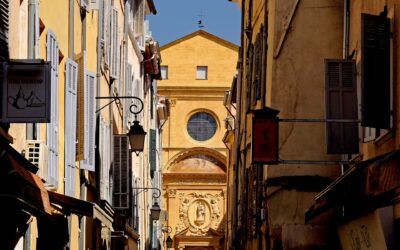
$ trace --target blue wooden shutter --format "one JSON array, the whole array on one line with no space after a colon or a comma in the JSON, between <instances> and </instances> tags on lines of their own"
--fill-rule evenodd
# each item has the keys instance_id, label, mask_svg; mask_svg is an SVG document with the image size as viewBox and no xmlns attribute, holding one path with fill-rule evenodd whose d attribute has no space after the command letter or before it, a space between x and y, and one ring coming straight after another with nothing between
<instances>
[{"instance_id":1,"label":"blue wooden shutter","mask_svg":"<svg viewBox=\"0 0 400 250\"><path fill-rule=\"evenodd\" d=\"M57 40L55 34L50 30L48 30L47 37L47 41L46 47L47 51L47 61L51 61L51 115L50 122L47 126L47 143L49 150L48 173L48 177L47 184L52 188L58 188L58 111L59 107L58 103L59 99L58 95L58 91L59 57L59 49Z\"/></svg>"},{"instance_id":2,"label":"blue wooden shutter","mask_svg":"<svg viewBox=\"0 0 400 250\"><path fill-rule=\"evenodd\" d=\"M131 154L129 148L129 138L125 135L114 135L113 174L113 205L114 209L129 209L130 191L130 180L131 158Z\"/></svg>"},{"instance_id":3,"label":"blue wooden shutter","mask_svg":"<svg viewBox=\"0 0 400 250\"><path fill-rule=\"evenodd\" d=\"M75 167L76 151L76 121L77 99L77 77L78 65L72 59L67 59L66 63L65 82L65 148L65 176L66 180L65 187L65 194L71 196L75 196L75 179L76 171Z\"/></svg>"},{"instance_id":4,"label":"blue wooden shutter","mask_svg":"<svg viewBox=\"0 0 400 250\"><path fill-rule=\"evenodd\" d=\"M157 164L156 157L156 153L157 155L156 148L156 130L152 129L150 129L150 141L149 146L150 146L149 150L150 170L150 175L152 179L154 177L154 173L156 170L156 162Z\"/></svg>"},{"instance_id":5,"label":"blue wooden shutter","mask_svg":"<svg viewBox=\"0 0 400 250\"><path fill-rule=\"evenodd\" d=\"M391 55L390 48L390 19L385 17L377 16L366 14L362 14L361 39L361 58L362 106L362 126L377 128L383 128L387 129L391 127L390 78L390 59Z\"/></svg>"},{"instance_id":6,"label":"blue wooden shutter","mask_svg":"<svg viewBox=\"0 0 400 250\"><path fill-rule=\"evenodd\" d=\"M325 59L326 87L326 119L339 119L358 120L357 102L356 81L356 69L354 60L347 60ZM358 153L359 146L358 127L358 123L356 122L349 123L349 122L329 122L326 124L327 146L327 154L353 154Z\"/></svg>"},{"instance_id":7,"label":"blue wooden shutter","mask_svg":"<svg viewBox=\"0 0 400 250\"><path fill-rule=\"evenodd\" d=\"M95 74L86 71L85 90L85 110L84 118L85 124L85 133L84 138L85 146L84 146L86 154L85 153L86 158L82 162L81 169L83 169L91 171L95 171L95 132L96 128L95 113Z\"/></svg>"}]
</instances>

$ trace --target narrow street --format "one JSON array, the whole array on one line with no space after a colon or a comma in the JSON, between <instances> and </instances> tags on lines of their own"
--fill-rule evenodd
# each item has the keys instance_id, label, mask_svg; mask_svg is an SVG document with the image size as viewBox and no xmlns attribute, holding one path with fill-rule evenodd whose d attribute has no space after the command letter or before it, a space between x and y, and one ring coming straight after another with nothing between
<instances>
[{"instance_id":1,"label":"narrow street","mask_svg":"<svg viewBox=\"0 0 400 250\"><path fill-rule=\"evenodd\" d=\"M400 123L399 81L400 47L400 4L397 0L53 0L0 0L0 77L2 84L0 102L0 215L3 223L0 229L0 250L377 250L400 250L400 166L400 136L396 129Z\"/></svg>"}]
</instances>

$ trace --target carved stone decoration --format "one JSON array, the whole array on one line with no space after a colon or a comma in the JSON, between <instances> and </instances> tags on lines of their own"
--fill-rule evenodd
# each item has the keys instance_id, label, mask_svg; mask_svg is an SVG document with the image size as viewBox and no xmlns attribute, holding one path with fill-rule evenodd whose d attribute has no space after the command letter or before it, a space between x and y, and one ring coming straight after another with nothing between
<instances>
[{"instance_id":1,"label":"carved stone decoration","mask_svg":"<svg viewBox=\"0 0 400 250\"><path fill-rule=\"evenodd\" d=\"M168 189L168 197L171 198L175 198L176 196L176 189Z\"/></svg>"},{"instance_id":2,"label":"carved stone decoration","mask_svg":"<svg viewBox=\"0 0 400 250\"><path fill-rule=\"evenodd\" d=\"M176 227L177 232L184 230L185 228L189 228L190 234L195 235L203 236L208 232L209 228L220 231L224 228L221 226L222 218L220 208L222 199L221 194L211 194L207 192L195 192L184 195L179 194L180 205L179 208L179 221Z\"/></svg>"}]
</instances>

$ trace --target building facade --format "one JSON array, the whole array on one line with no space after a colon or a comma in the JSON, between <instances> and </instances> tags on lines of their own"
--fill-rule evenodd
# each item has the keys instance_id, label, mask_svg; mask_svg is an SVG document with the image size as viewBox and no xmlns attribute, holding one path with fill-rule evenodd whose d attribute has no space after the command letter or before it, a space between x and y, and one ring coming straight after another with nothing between
<instances>
[{"instance_id":1,"label":"building facade","mask_svg":"<svg viewBox=\"0 0 400 250\"><path fill-rule=\"evenodd\" d=\"M225 138L229 151L228 212L227 249L396 249L399 244L394 236L398 229L398 174L396 168L398 160L398 137L396 131L398 107L396 90L398 73L395 66L398 60L398 29L396 13L399 9L394 1L314 1L302 0L284 1L264 0L234 1L242 7L242 30L241 51L238 62L238 73L235 77L225 103L228 109L233 109L234 129L227 131Z\"/></svg>"},{"instance_id":2,"label":"building facade","mask_svg":"<svg viewBox=\"0 0 400 250\"><path fill-rule=\"evenodd\" d=\"M163 225L166 230L165 234L170 236L173 240L173 248L178 249L223 249L224 244L226 217L226 149L222 141L224 133L225 119L227 111L222 104L225 92L229 89L231 82L230 76L235 73L235 66L237 58L237 46L202 30L195 32L161 47L162 62L161 69L162 79L158 85L158 95L167 97L170 115L162 130L163 162L163 209L169 214Z\"/></svg>"},{"instance_id":3,"label":"building facade","mask_svg":"<svg viewBox=\"0 0 400 250\"><path fill-rule=\"evenodd\" d=\"M238 74L234 77L232 86L227 98L226 107L237 111L233 115L234 130L226 133L225 141L229 146L229 186L228 206L230 211L227 236L227 249L339 249L337 231L322 224L306 224L304 211L312 205L314 196L340 175L341 155L327 153L325 146L328 141L325 136L325 72L324 59L329 58L342 58L343 1L274 1L251 0L249 1L236 1L242 8L242 25L241 48L238 63Z\"/></svg>"},{"instance_id":4,"label":"building facade","mask_svg":"<svg viewBox=\"0 0 400 250\"><path fill-rule=\"evenodd\" d=\"M154 222L150 218L149 208L154 204L152 192L143 192L150 190L160 190L161 161L154 156L161 151L158 125L168 117L159 118L157 112L156 81L160 76L159 67L160 58L157 43L152 39L145 16L149 14L156 14L155 4L151 0L113 1L38 1L34 0L14 1L5 0L0 3L2 9L1 24L1 60L4 65L23 65L23 70L44 65L50 88L47 99L41 100L37 95L25 93L22 86L13 101L2 99L2 109L8 103L21 110L43 106L42 102L49 103L49 118L44 122L23 122L24 116L18 122L2 120L2 156L7 158L5 171L10 170L18 174L11 176L6 172L2 173L3 183L0 193L6 204L1 212L6 225L2 229L1 245L8 249L122 249L150 248ZM147 134L141 154L132 154L127 133L135 120L140 122ZM15 82L24 84L24 79ZM27 72L19 71L22 76ZM152 67L144 67L150 63Z\"/></svg>"}]
</instances>

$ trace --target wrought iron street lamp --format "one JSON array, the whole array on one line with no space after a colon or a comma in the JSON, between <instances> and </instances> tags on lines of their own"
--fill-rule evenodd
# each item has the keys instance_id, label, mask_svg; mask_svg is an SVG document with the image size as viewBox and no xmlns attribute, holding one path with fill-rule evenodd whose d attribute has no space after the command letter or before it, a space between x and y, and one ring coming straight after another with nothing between
<instances>
[{"instance_id":1,"label":"wrought iron street lamp","mask_svg":"<svg viewBox=\"0 0 400 250\"><path fill-rule=\"evenodd\" d=\"M96 111L96 113L114 102L119 103L122 101L119 99L134 99L129 109L131 113L135 115L135 119L127 135L129 138L132 153L133 151L138 156L140 152L143 152L146 133L141 125L137 119L137 115L142 111L144 106L143 102L140 98L133 96L115 96L111 97L96 97L96 99L114 99L107 104Z\"/></svg>"},{"instance_id":2,"label":"wrought iron street lamp","mask_svg":"<svg viewBox=\"0 0 400 250\"><path fill-rule=\"evenodd\" d=\"M160 207L157 202L154 202L154 203L150 210L152 220L159 220L160 215L161 211ZM157 188L145 187L135 187L131 189L146 191L147 193L147 190L156 190L157 192L158 193L153 193L152 197L155 198L159 198L161 195L161 190Z\"/></svg>"},{"instance_id":3,"label":"wrought iron street lamp","mask_svg":"<svg viewBox=\"0 0 400 250\"><path fill-rule=\"evenodd\" d=\"M160 229L164 232L167 232L168 234L168 235L165 242L166 243L166 247L168 248L172 248L173 242L172 238L170 236L171 231L172 233L172 228L169 226L164 226Z\"/></svg>"}]
</instances>

